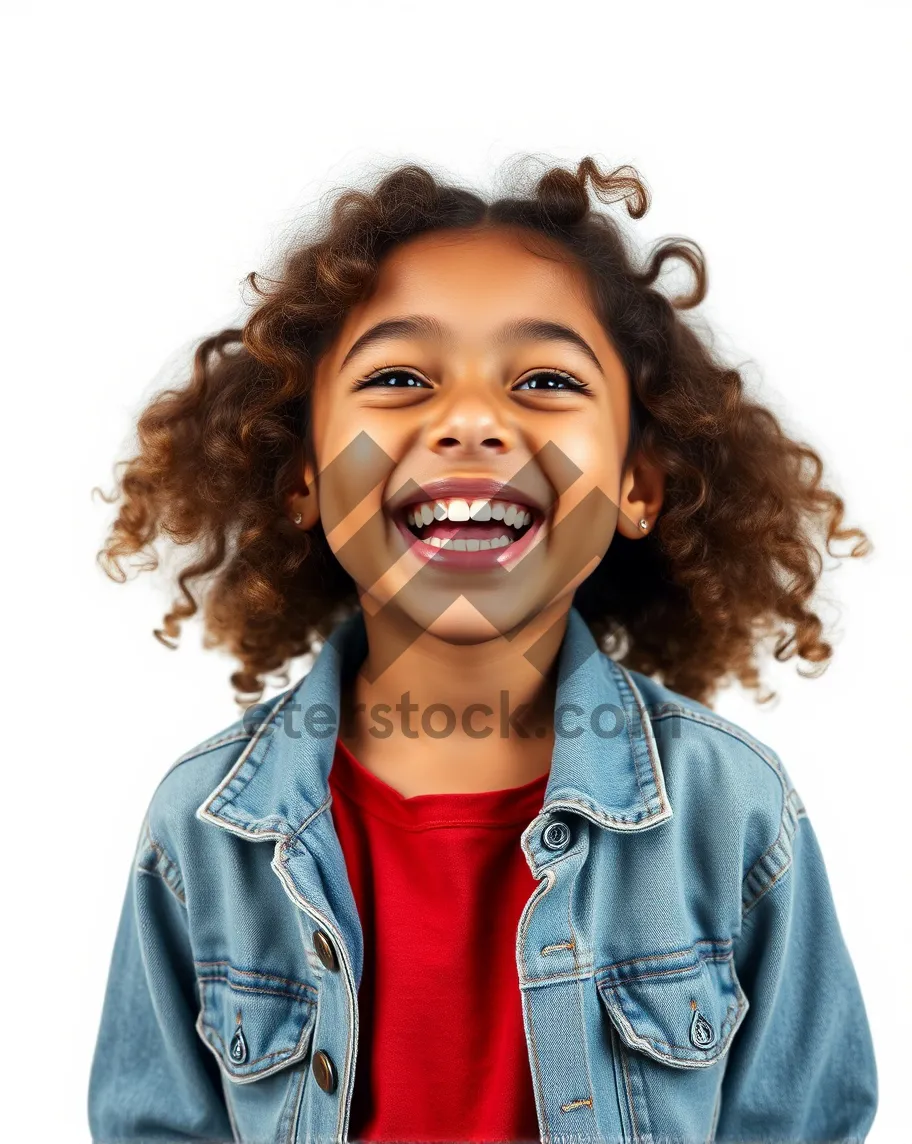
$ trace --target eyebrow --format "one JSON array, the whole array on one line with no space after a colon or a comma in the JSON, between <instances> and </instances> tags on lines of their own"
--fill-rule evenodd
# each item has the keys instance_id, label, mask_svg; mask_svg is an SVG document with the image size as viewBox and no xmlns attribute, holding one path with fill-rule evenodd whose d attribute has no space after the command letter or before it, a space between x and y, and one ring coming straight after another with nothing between
<instances>
[{"instance_id":1,"label":"eyebrow","mask_svg":"<svg viewBox=\"0 0 912 1144\"><path fill-rule=\"evenodd\" d=\"M411 337L428 340L449 341L453 340L453 331L434 317L422 315L414 315L406 317L386 319L371 327L357 338L344 357L340 368L344 368L352 358L376 343L387 339ZM574 347L586 355L604 377L604 370L595 352L582 336L572 328L561 323L542 319L528 318L508 322L498 330L494 337L494 344L501 345L525 340L562 342Z\"/></svg>"}]
</instances>

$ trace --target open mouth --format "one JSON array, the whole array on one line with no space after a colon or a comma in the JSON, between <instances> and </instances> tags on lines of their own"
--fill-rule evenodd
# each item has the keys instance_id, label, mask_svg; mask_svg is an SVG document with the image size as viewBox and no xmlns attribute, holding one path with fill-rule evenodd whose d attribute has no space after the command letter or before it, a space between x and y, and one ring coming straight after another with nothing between
<instances>
[{"instance_id":1,"label":"open mouth","mask_svg":"<svg viewBox=\"0 0 912 1144\"><path fill-rule=\"evenodd\" d=\"M461 498L451 498L407 506L404 511L405 523L412 533L423 542L439 548L448 547L454 550L473 551L505 547L515 542L532 527L535 512L526 506L499 500L476 500L470 502Z\"/></svg>"},{"instance_id":2,"label":"open mouth","mask_svg":"<svg viewBox=\"0 0 912 1144\"><path fill-rule=\"evenodd\" d=\"M397 525L419 554L429 559L447 557L461 564L501 563L525 550L545 517L537 507L503 499L444 497L433 500L412 503L400 508L395 515Z\"/></svg>"}]
</instances>

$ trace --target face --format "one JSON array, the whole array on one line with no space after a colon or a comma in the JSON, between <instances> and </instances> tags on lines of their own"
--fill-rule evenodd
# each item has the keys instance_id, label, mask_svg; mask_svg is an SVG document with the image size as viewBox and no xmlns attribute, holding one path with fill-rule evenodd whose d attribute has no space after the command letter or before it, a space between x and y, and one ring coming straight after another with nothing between
<instances>
[{"instance_id":1,"label":"face","mask_svg":"<svg viewBox=\"0 0 912 1144\"><path fill-rule=\"evenodd\" d=\"M622 472L629 422L629 380L593 309L585 277L556 245L509 227L420 235L387 255L372 294L350 311L339 333L317 364L312 399L312 462L303 475L312 495L293 498L289 507L311 528L319 515L333 553L357 584L365 614L406 619L446 641L481 642L512 631L552 608L569 608L573 593L603 557L617 529L636 539L643 514L654 520L661 497L661 477L641 460Z\"/></svg>"}]
</instances>

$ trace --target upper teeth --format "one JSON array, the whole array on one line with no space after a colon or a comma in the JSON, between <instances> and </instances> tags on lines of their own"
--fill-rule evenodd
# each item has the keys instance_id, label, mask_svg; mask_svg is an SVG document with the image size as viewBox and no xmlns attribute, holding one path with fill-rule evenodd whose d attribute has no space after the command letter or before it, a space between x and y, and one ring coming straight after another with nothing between
<instances>
[{"instance_id":1,"label":"upper teeth","mask_svg":"<svg viewBox=\"0 0 912 1144\"><path fill-rule=\"evenodd\" d=\"M421 526L446 519L456 522L485 522L493 519L518 529L531 522L532 514L522 506L507 501L479 499L470 501L459 498L446 498L410 506L407 513L407 520L410 525Z\"/></svg>"}]
</instances>

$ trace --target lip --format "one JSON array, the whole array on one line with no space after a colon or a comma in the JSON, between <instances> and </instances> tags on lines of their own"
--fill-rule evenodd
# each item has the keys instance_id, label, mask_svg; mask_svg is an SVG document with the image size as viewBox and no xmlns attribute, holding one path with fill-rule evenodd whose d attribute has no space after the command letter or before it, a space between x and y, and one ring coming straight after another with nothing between
<instances>
[{"instance_id":1,"label":"lip","mask_svg":"<svg viewBox=\"0 0 912 1144\"><path fill-rule=\"evenodd\" d=\"M405 522L402 511L394 515L395 524L406 543L408 550L415 555L424 563L432 563L436 567L458 570L481 570L512 566L519 559L532 547L545 522L545 516L538 514L526 532L514 542L501 548L474 551L435 547L424 542L413 533Z\"/></svg>"}]
</instances>

